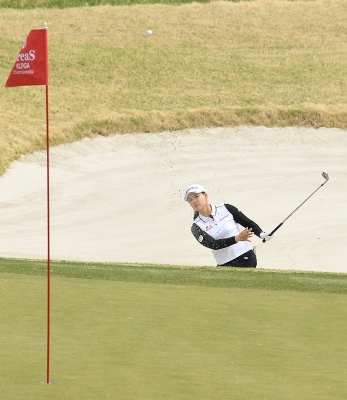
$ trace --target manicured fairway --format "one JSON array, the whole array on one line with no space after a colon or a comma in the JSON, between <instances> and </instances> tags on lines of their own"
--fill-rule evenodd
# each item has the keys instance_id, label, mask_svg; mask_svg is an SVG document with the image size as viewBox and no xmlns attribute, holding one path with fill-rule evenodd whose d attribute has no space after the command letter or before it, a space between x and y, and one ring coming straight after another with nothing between
<instances>
[{"instance_id":1,"label":"manicured fairway","mask_svg":"<svg viewBox=\"0 0 347 400\"><path fill-rule=\"evenodd\" d=\"M46 361L46 277L29 275L29 268L20 273L0 272L1 308L0 316L2 349L0 379L0 394L5 399L162 399L344 399L347 393L345 374L347 368L346 319L347 303L346 288L347 277L342 274L304 274L286 273L289 279L294 275L306 285L306 292L284 289L255 289L250 278L248 287L211 287L205 271L218 274L216 269L194 269L203 274L200 283L154 283L139 278L134 282L117 278L89 279L55 276L53 264L52 292L51 379L55 385L45 385ZM320 284L338 281L340 289L329 293L309 292L309 285L321 275ZM258 271L252 275L246 269L240 273L231 269L223 272L226 282L228 273L245 281L252 276L259 276L261 282L264 271ZM156 267L157 274L175 275L184 274L184 268ZM1 260L2 271L11 271L11 267ZM277 279L273 271L272 282ZM82 266L75 265L77 272Z\"/></svg>"}]
</instances>

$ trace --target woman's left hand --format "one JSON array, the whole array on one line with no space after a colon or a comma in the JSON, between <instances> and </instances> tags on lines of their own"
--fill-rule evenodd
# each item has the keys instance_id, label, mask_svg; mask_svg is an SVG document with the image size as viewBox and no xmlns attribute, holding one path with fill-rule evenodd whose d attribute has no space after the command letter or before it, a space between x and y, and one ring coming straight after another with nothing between
<instances>
[{"instance_id":1,"label":"woman's left hand","mask_svg":"<svg viewBox=\"0 0 347 400\"><path fill-rule=\"evenodd\" d=\"M242 241L246 241L251 242L250 238L253 236L252 228L245 228L240 234L235 236L235 241L237 242Z\"/></svg>"}]
</instances>

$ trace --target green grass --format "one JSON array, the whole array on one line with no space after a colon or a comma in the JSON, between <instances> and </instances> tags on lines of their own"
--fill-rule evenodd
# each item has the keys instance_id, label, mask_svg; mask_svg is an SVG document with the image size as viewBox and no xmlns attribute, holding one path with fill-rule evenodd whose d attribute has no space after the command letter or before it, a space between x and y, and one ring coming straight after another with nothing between
<instances>
[{"instance_id":1,"label":"green grass","mask_svg":"<svg viewBox=\"0 0 347 400\"><path fill-rule=\"evenodd\" d=\"M341 400L347 397L346 293L347 274L181 267L147 265L52 262L52 304L51 379L56 385L43 385L46 375L46 261L0 259L0 338L1 342L0 397L7 400L116 399L129 400L195 399ZM343 0L305 2L265 1L176 5L86 6L86 2L0 1L0 36L0 79L5 82L20 47L29 31L48 22L50 62L50 116L52 145L72 141L87 136L196 127L248 124L347 127L346 64L347 60L345 22L347 6ZM44 93L41 87L0 90L0 107L2 118L0 125L0 173L23 154L45 147ZM149 39L144 32L153 28L154 35Z\"/></svg>"},{"instance_id":2,"label":"green grass","mask_svg":"<svg viewBox=\"0 0 347 400\"><path fill-rule=\"evenodd\" d=\"M1 396L5 399L27 400L56 399L88 399L157 400L168 399L267 399L272 400L313 399L345 399L347 388L345 373L347 365L347 347L345 339L347 302L346 291L347 276L343 274L308 273L206 268L180 268L167 266L94 264L59 262L52 262L51 299L51 379L55 385L42 385L46 377L46 282L44 261L0 259L1 310L0 314L2 353L2 365L0 377Z\"/></svg>"},{"instance_id":3,"label":"green grass","mask_svg":"<svg viewBox=\"0 0 347 400\"><path fill-rule=\"evenodd\" d=\"M247 288L267 290L347 294L347 274L337 273L297 272L289 271L280 272L272 270L250 269L245 270L236 268L192 267L163 266L142 264L123 264L93 263L61 261L51 261L52 276L60 277L129 282L166 284L175 285L212 287L221 288L234 288L243 289ZM47 274L47 261L41 260L27 260L0 258L0 273L8 273L43 276Z\"/></svg>"}]
</instances>

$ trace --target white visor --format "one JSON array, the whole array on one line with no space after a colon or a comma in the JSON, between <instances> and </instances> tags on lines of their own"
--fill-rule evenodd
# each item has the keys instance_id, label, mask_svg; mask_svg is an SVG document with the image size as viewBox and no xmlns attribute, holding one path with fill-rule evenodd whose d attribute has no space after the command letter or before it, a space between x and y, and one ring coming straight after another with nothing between
<instances>
[{"instance_id":1,"label":"white visor","mask_svg":"<svg viewBox=\"0 0 347 400\"><path fill-rule=\"evenodd\" d=\"M184 196L184 200L187 201L189 193L200 193L205 192L205 190L201 185L197 184L193 184L189 186L185 192Z\"/></svg>"}]
</instances>

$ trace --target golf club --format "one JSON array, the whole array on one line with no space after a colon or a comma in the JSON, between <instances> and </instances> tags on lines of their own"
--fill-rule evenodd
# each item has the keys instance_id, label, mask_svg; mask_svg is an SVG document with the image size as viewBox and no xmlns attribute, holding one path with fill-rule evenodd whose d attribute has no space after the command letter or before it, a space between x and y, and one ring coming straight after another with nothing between
<instances>
[{"instance_id":1,"label":"golf club","mask_svg":"<svg viewBox=\"0 0 347 400\"><path fill-rule=\"evenodd\" d=\"M313 196L314 192L315 193L323 186L328 182L329 178L329 176L327 172L323 170L322 175L325 180L325 182L323 183L303 202L284 220L273 230L271 232L268 236L272 236L284 223L287 220L306 202L309 198ZM266 241L265 237L262 241L263 241L264 244Z\"/></svg>"}]
</instances>

